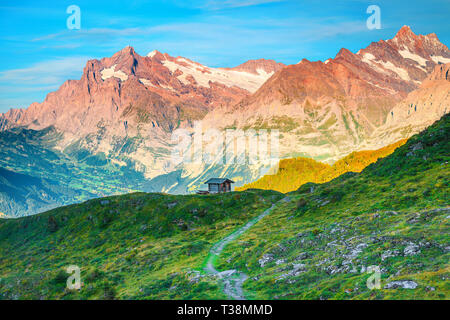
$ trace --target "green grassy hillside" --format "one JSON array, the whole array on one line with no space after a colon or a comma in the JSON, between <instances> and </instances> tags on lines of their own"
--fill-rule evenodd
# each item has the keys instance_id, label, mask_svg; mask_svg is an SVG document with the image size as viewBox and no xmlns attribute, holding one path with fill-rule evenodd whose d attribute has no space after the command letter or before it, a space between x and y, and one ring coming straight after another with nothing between
<instances>
[{"instance_id":1,"label":"green grassy hillside","mask_svg":"<svg viewBox=\"0 0 450 320\"><path fill-rule=\"evenodd\" d=\"M199 272L212 244L269 207L272 203L282 198L282 194L270 191L252 191L248 192L205 196L176 196L138 193L122 196L91 200L81 204L59 208L42 214L15 219L0 219L0 298L5 299L150 299L163 298L167 299L224 298L219 285ZM83 285L79 292L66 290L67 274L64 269L70 265L78 265L81 269Z\"/></svg>"},{"instance_id":2,"label":"green grassy hillside","mask_svg":"<svg viewBox=\"0 0 450 320\"><path fill-rule=\"evenodd\" d=\"M414 136L405 144L389 156L370 165L360 173L347 173L325 184L306 183L298 190L289 194L291 202L280 206L236 242L227 247L219 263L221 270L238 269L248 274L250 278L244 286L250 297L268 299L450 299L450 208L449 186L450 114L446 116L422 133ZM381 289L371 291L365 283L373 273L367 273L368 266L378 266L381 272Z\"/></svg>"}]
</instances>

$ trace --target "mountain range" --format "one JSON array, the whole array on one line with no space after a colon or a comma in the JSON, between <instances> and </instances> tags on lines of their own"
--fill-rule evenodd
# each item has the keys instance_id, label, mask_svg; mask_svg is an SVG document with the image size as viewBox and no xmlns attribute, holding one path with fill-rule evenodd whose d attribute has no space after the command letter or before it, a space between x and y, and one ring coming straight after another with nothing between
<instances>
[{"instance_id":1,"label":"mountain range","mask_svg":"<svg viewBox=\"0 0 450 320\"><path fill-rule=\"evenodd\" d=\"M170 160L175 142L170 139L177 128L193 132L196 121L201 121L203 129L279 130L279 157L284 158L301 156L332 163L354 151L380 148L418 132L448 112L450 51L434 34L416 35L405 25L392 39L373 43L355 53L343 48L334 58L313 62L303 59L298 64L286 66L272 60L261 59L248 61L234 68L211 68L183 57L173 57L155 50L143 57L127 46L111 57L87 62L80 80L68 80L56 91L48 94L43 103L33 103L26 109L13 109L0 115L0 140L6 146L15 140L13 151L2 148L0 166L18 174L25 174L67 187L70 197L54 202L55 206L99 196L139 190L183 193L195 191L211 176L226 176L236 181L237 186L256 180L267 172L270 166L261 163L240 165L215 163L175 164ZM9 205L8 201L21 202L3 193L0 211L10 215L22 215L41 211L46 205ZM102 182L98 184L90 182L91 178ZM54 173L55 166L64 172Z\"/></svg>"},{"instance_id":2,"label":"mountain range","mask_svg":"<svg viewBox=\"0 0 450 320\"><path fill-rule=\"evenodd\" d=\"M242 101L231 110L217 113L209 113L205 118L214 122L215 126L228 126L232 124L236 126L249 127L279 128L283 135L283 139L280 143L282 157L296 154L326 161L334 161L355 150L379 148L409 136L405 135L381 141L383 145L378 144L379 137L373 138L376 130L388 131L383 125L389 120L390 112L394 109L394 116L397 120L396 105L407 99L408 103L417 104L423 96L433 94L428 90L421 90L414 94L410 93L421 88L422 81L430 76L436 66L450 62L450 50L440 42L435 34L423 35L415 35L408 26L403 26L393 39L373 43L354 54L346 49L341 49L335 58L312 62L304 59L297 64L288 66L276 73L253 94ZM445 110L434 104L415 110L416 114L431 113L432 122L440 118ZM448 89L445 81L443 87L438 89L444 97ZM409 119L402 119L400 125L406 127L410 126ZM435 97L437 103L445 104L439 97ZM439 75L436 79L443 80Z\"/></svg>"}]
</instances>

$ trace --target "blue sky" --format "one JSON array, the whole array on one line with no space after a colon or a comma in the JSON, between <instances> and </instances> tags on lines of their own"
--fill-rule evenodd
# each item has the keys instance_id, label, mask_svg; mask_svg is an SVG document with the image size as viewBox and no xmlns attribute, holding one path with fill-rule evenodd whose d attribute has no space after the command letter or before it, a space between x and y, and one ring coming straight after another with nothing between
<instances>
[{"instance_id":1,"label":"blue sky","mask_svg":"<svg viewBox=\"0 0 450 320\"><path fill-rule=\"evenodd\" d=\"M335 1L299 0L201 0L105 1L60 0L56 1L18 1L2 0L0 7L0 112L6 112L9 108L26 107L33 102L42 102L47 93L56 90L66 79L79 79L87 59L110 56L127 45L132 45L139 54L144 55L155 49L176 56L180 55L213 67L231 67L251 59L262 58L273 59L288 64L296 63L304 58L311 60L324 60L335 55L343 46L354 52L376 40L392 38L401 26L408 24L417 35L435 32L444 44L450 45L450 29L448 19L450 8L450 0L367 1L361 0ZM73 4L79 6L81 11L81 30L67 30L66 21L69 16L66 12L67 7ZM378 5L381 10L381 29L369 30L366 26L367 15L366 10L369 5Z\"/></svg>"}]
</instances>

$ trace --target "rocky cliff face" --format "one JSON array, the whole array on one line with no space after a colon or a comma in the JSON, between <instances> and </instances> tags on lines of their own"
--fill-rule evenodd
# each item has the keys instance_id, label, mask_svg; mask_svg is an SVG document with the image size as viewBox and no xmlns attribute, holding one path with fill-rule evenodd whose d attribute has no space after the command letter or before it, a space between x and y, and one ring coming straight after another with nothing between
<instances>
[{"instance_id":1,"label":"rocky cliff face","mask_svg":"<svg viewBox=\"0 0 450 320\"><path fill-rule=\"evenodd\" d=\"M450 63L436 66L432 73L423 82L418 89L408 94L408 96L394 107L387 115L385 123L376 130L370 139L370 145L380 145L385 141L389 141L412 135L424 129L446 114L450 111L450 81L449 77Z\"/></svg>"},{"instance_id":2,"label":"rocky cliff face","mask_svg":"<svg viewBox=\"0 0 450 320\"><path fill-rule=\"evenodd\" d=\"M437 80L443 80L450 81L450 61L449 63L442 65L444 64L440 64L438 67L436 67L428 78L428 80L432 80L430 81Z\"/></svg>"}]
</instances>

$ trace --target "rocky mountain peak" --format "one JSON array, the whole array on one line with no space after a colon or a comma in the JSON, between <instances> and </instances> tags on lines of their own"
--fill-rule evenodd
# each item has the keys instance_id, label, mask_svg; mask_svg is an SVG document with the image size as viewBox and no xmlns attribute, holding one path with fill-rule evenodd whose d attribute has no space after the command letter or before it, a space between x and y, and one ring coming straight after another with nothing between
<instances>
[{"instance_id":1,"label":"rocky mountain peak","mask_svg":"<svg viewBox=\"0 0 450 320\"><path fill-rule=\"evenodd\" d=\"M155 49L155 50L152 51L147 54L146 57L154 59L161 60L165 59L165 55L159 51Z\"/></svg>"},{"instance_id":2,"label":"rocky mountain peak","mask_svg":"<svg viewBox=\"0 0 450 320\"><path fill-rule=\"evenodd\" d=\"M431 55L443 56L445 57L449 50L448 47L441 43L436 34L432 33L425 35L417 35L413 32L409 26L405 26L400 29L396 35L392 40L388 40L389 45L393 46L399 50L407 50L423 57L427 57Z\"/></svg>"},{"instance_id":3,"label":"rocky mountain peak","mask_svg":"<svg viewBox=\"0 0 450 320\"><path fill-rule=\"evenodd\" d=\"M136 53L133 47L128 45L128 46L125 47L119 51L115 54L114 55L114 56L121 55L135 55Z\"/></svg>"},{"instance_id":4,"label":"rocky mountain peak","mask_svg":"<svg viewBox=\"0 0 450 320\"><path fill-rule=\"evenodd\" d=\"M394 38L395 39L412 39L417 38L417 37L408 25L404 25L397 33Z\"/></svg>"},{"instance_id":5,"label":"rocky mountain peak","mask_svg":"<svg viewBox=\"0 0 450 320\"><path fill-rule=\"evenodd\" d=\"M233 68L230 70L249 72L249 73L258 74L262 71L266 73L272 73L277 71L281 69L286 66L285 64L276 62L276 61L269 59L257 59L253 60L248 60L248 61Z\"/></svg>"},{"instance_id":6,"label":"rocky mountain peak","mask_svg":"<svg viewBox=\"0 0 450 320\"><path fill-rule=\"evenodd\" d=\"M335 59L341 58L346 59L353 56L354 54L349 50L345 48L341 48L339 52L336 54Z\"/></svg>"}]
</instances>

